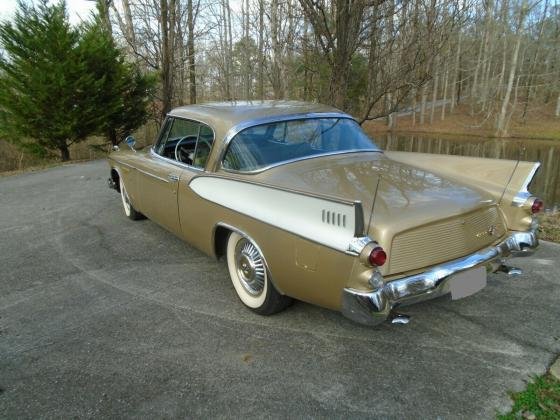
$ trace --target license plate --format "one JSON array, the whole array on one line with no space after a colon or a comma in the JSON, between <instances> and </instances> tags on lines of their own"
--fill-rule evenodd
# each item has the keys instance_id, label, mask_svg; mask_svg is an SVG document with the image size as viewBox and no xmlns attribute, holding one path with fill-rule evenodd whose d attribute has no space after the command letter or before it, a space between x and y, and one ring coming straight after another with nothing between
<instances>
[{"instance_id":1,"label":"license plate","mask_svg":"<svg viewBox=\"0 0 560 420\"><path fill-rule=\"evenodd\" d=\"M449 281L452 300L457 300L471 295L477 292L486 286L487 282L486 271L485 267L480 267L472 269L453 275Z\"/></svg>"}]
</instances>

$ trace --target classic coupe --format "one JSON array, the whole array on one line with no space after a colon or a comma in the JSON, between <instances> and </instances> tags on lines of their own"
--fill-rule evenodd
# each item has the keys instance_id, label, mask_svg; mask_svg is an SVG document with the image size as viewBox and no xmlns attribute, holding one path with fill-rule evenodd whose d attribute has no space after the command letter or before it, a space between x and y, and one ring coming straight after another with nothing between
<instances>
[{"instance_id":1,"label":"classic coupe","mask_svg":"<svg viewBox=\"0 0 560 420\"><path fill-rule=\"evenodd\" d=\"M380 150L350 115L325 105L291 101L260 101L256 102L212 103L179 107L169 113L154 144L146 150L135 150L133 138L129 148L116 146L109 156L110 174L109 185L120 192L125 215L134 220L147 217L209 255L226 260L233 286L242 303L259 314L269 315L283 310L294 298L338 311L357 322L373 326L387 320L397 323L408 323L406 315L397 313L399 307L445 295L458 300L484 288L489 271L519 272L504 264L504 257L528 255L538 246L535 214L543 208L543 202L529 193L527 188L540 163Z\"/></svg>"}]
</instances>

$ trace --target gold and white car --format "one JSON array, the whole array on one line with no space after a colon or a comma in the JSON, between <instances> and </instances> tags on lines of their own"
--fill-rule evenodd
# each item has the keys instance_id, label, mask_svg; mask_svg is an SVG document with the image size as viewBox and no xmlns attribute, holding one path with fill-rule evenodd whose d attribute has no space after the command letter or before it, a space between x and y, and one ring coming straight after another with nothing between
<instances>
[{"instance_id":1,"label":"gold and white car","mask_svg":"<svg viewBox=\"0 0 560 420\"><path fill-rule=\"evenodd\" d=\"M487 271L514 271L503 264L504 257L529 254L538 244L533 214L541 210L542 202L526 190L540 164L527 162L401 152L382 152L351 116L325 105L289 102L213 103L176 108L169 114L154 145L147 150L114 150L109 157L111 186L120 192L125 213L131 220L146 216L209 255L226 258L231 280L241 302L257 313L267 315L283 310L293 298L336 310L355 321L373 326L383 321L406 322L407 318L393 311L398 307L448 294L455 299L470 295L485 286Z\"/></svg>"}]
</instances>

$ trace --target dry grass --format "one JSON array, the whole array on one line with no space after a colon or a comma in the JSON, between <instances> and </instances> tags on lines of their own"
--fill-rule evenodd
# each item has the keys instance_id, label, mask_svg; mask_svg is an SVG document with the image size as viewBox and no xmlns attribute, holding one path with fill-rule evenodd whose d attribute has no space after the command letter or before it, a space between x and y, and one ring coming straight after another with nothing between
<instances>
[{"instance_id":1,"label":"dry grass","mask_svg":"<svg viewBox=\"0 0 560 420\"><path fill-rule=\"evenodd\" d=\"M419 114L416 115L416 124L412 125L412 116L398 117L397 126L391 131L411 133L447 134L463 136L495 137L494 118L484 119L485 115L470 115L470 107L466 105L458 106L451 114L448 106L445 119L441 120L441 108L436 108L434 123L429 125L429 107L425 124L419 125ZM560 140L560 118L555 117L553 108L549 106L535 109L529 112L525 124L521 118L521 110L517 111L513 116L510 124L508 136L512 138L522 138L556 140ZM366 131L373 133L381 133L389 131L384 119L365 123Z\"/></svg>"},{"instance_id":2,"label":"dry grass","mask_svg":"<svg viewBox=\"0 0 560 420\"><path fill-rule=\"evenodd\" d=\"M556 212L552 213L546 213L539 216L539 239L546 240L560 243L560 212Z\"/></svg>"},{"instance_id":3,"label":"dry grass","mask_svg":"<svg viewBox=\"0 0 560 420\"><path fill-rule=\"evenodd\" d=\"M0 139L0 176L16 174L21 172L39 170L58 165L62 163L57 154L53 153L51 156L42 158L23 152L10 143ZM104 158L107 154L109 147L103 137L92 137L81 143L75 144L70 147L71 162L76 162ZM137 140L137 149L152 143L157 135L157 127L152 123L144 126L137 130L134 134Z\"/></svg>"},{"instance_id":4,"label":"dry grass","mask_svg":"<svg viewBox=\"0 0 560 420\"><path fill-rule=\"evenodd\" d=\"M42 158L31 154L25 153L6 141L0 140L0 174L5 175L31 170L36 170L60 164L60 158L54 154L50 156ZM97 146L104 143L102 138L93 137L84 142L71 146L70 150L72 161L82 161L102 158L107 155L105 150L99 150Z\"/></svg>"}]
</instances>

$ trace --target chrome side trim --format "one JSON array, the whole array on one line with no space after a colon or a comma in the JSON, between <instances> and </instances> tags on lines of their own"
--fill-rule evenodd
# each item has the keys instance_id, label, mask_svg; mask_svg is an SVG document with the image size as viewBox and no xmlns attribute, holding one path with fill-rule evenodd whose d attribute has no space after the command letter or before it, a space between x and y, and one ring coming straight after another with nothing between
<instances>
[{"instance_id":1,"label":"chrome side trim","mask_svg":"<svg viewBox=\"0 0 560 420\"><path fill-rule=\"evenodd\" d=\"M136 168L137 171L143 174L158 180L162 181L166 183L169 183L169 180L166 179L159 176L143 170Z\"/></svg>"},{"instance_id":2,"label":"chrome side trim","mask_svg":"<svg viewBox=\"0 0 560 420\"><path fill-rule=\"evenodd\" d=\"M134 166L122 161L118 160L113 157L110 157L114 162L120 165L121 165L125 166L129 168L136 169Z\"/></svg>"},{"instance_id":3,"label":"chrome side trim","mask_svg":"<svg viewBox=\"0 0 560 420\"><path fill-rule=\"evenodd\" d=\"M512 205L516 207L522 207L525 203L532 195L528 190L528 186L534 177L541 164L540 162L536 162L533 166L529 174L518 192L515 196L512 201Z\"/></svg>"},{"instance_id":4,"label":"chrome side trim","mask_svg":"<svg viewBox=\"0 0 560 420\"><path fill-rule=\"evenodd\" d=\"M345 288L342 294L341 311L347 317L359 323L370 325L376 325L386 320L393 308L412 304L432 299L449 293L449 280L453 275L472 268L485 265L489 271L495 271L500 267L502 257L524 255L538 247L538 241L535 230L527 232L514 232L507 238L496 246L488 247L470 255L430 268L424 272L385 283L383 287L372 291L365 291Z\"/></svg>"}]
</instances>

